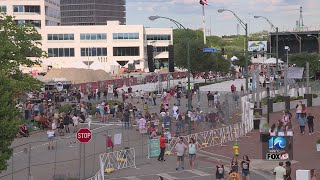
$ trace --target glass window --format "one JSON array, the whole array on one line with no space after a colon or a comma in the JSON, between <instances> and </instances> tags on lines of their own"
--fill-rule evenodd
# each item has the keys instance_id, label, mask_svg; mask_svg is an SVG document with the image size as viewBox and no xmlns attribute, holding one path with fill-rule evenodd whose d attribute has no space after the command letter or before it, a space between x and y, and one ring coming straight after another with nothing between
<instances>
[{"instance_id":1,"label":"glass window","mask_svg":"<svg viewBox=\"0 0 320 180\"><path fill-rule=\"evenodd\" d=\"M5 6L0 6L0 12L7 12L7 7Z\"/></svg>"},{"instance_id":2,"label":"glass window","mask_svg":"<svg viewBox=\"0 0 320 180\"><path fill-rule=\"evenodd\" d=\"M69 48L64 48L64 55L65 57L69 57L70 56L70 52L69 54L70 50Z\"/></svg>"},{"instance_id":3,"label":"glass window","mask_svg":"<svg viewBox=\"0 0 320 180\"><path fill-rule=\"evenodd\" d=\"M97 48L91 48L91 56L97 56Z\"/></svg>"},{"instance_id":4,"label":"glass window","mask_svg":"<svg viewBox=\"0 0 320 180\"><path fill-rule=\"evenodd\" d=\"M69 40L69 34L64 34L63 37L64 40Z\"/></svg>"},{"instance_id":5,"label":"glass window","mask_svg":"<svg viewBox=\"0 0 320 180\"><path fill-rule=\"evenodd\" d=\"M97 38L97 34L91 34L91 40L96 40Z\"/></svg>"},{"instance_id":6,"label":"glass window","mask_svg":"<svg viewBox=\"0 0 320 180\"><path fill-rule=\"evenodd\" d=\"M80 34L80 40L85 40L86 39L86 35L84 34Z\"/></svg>"},{"instance_id":7,"label":"glass window","mask_svg":"<svg viewBox=\"0 0 320 180\"><path fill-rule=\"evenodd\" d=\"M139 33L134 33L134 37L135 39L139 39Z\"/></svg>"},{"instance_id":8,"label":"glass window","mask_svg":"<svg viewBox=\"0 0 320 180\"><path fill-rule=\"evenodd\" d=\"M118 39L123 39L123 33L118 33Z\"/></svg>"},{"instance_id":9,"label":"glass window","mask_svg":"<svg viewBox=\"0 0 320 180\"><path fill-rule=\"evenodd\" d=\"M113 39L118 39L118 33L113 33Z\"/></svg>"},{"instance_id":10,"label":"glass window","mask_svg":"<svg viewBox=\"0 0 320 180\"><path fill-rule=\"evenodd\" d=\"M74 48L70 48L70 57L74 57Z\"/></svg>"},{"instance_id":11,"label":"glass window","mask_svg":"<svg viewBox=\"0 0 320 180\"><path fill-rule=\"evenodd\" d=\"M97 48L97 56L102 56L102 48Z\"/></svg>"},{"instance_id":12,"label":"glass window","mask_svg":"<svg viewBox=\"0 0 320 180\"><path fill-rule=\"evenodd\" d=\"M59 48L58 56L60 57L64 57L64 49L63 48Z\"/></svg>"},{"instance_id":13,"label":"glass window","mask_svg":"<svg viewBox=\"0 0 320 180\"><path fill-rule=\"evenodd\" d=\"M123 39L129 39L129 37L128 33L123 33Z\"/></svg>"},{"instance_id":14,"label":"glass window","mask_svg":"<svg viewBox=\"0 0 320 180\"><path fill-rule=\"evenodd\" d=\"M54 37L51 39L55 40L58 40L58 35L56 34L51 35Z\"/></svg>"},{"instance_id":15,"label":"glass window","mask_svg":"<svg viewBox=\"0 0 320 180\"><path fill-rule=\"evenodd\" d=\"M92 34L86 34L85 37L86 37L85 40L90 40L91 37L89 36Z\"/></svg>"},{"instance_id":16,"label":"glass window","mask_svg":"<svg viewBox=\"0 0 320 180\"><path fill-rule=\"evenodd\" d=\"M74 40L74 34L70 34L69 37L70 40Z\"/></svg>"},{"instance_id":17,"label":"glass window","mask_svg":"<svg viewBox=\"0 0 320 180\"><path fill-rule=\"evenodd\" d=\"M96 38L97 36L97 40L101 40L102 39L101 35L103 34L97 34Z\"/></svg>"},{"instance_id":18,"label":"glass window","mask_svg":"<svg viewBox=\"0 0 320 180\"><path fill-rule=\"evenodd\" d=\"M81 56L86 56L86 49L85 48L81 48Z\"/></svg>"},{"instance_id":19,"label":"glass window","mask_svg":"<svg viewBox=\"0 0 320 180\"><path fill-rule=\"evenodd\" d=\"M53 48L53 57L59 57L58 54L58 48Z\"/></svg>"},{"instance_id":20,"label":"glass window","mask_svg":"<svg viewBox=\"0 0 320 180\"><path fill-rule=\"evenodd\" d=\"M114 56L138 56L140 55L139 48L140 47L114 47L113 49L114 53L113 51Z\"/></svg>"},{"instance_id":21,"label":"glass window","mask_svg":"<svg viewBox=\"0 0 320 180\"><path fill-rule=\"evenodd\" d=\"M52 40L53 36L52 38L52 34L48 34L47 37L48 35L47 39L49 40Z\"/></svg>"},{"instance_id":22,"label":"glass window","mask_svg":"<svg viewBox=\"0 0 320 180\"><path fill-rule=\"evenodd\" d=\"M49 57L53 57L53 52L52 48L48 48L48 55Z\"/></svg>"},{"instance_id":23,"label":"glass window","mask_svg":"<svg viewBox=\"0 0 320 180\"><path fill-rule=\"evenodd\" d=\"M107 48L102 48L102 56L107 56Z\"/></svg>"},{"instance_id":24,"label":"glass window","mask_svg":"<svg viewBox=\"0 0 320 180\"><path fill-rule=\"evenodd\" d=\"M106 33L102 33L102 39L104 40L108 38L105 36L107 36Z\"/></svg>"},{"instance_id":25,"label":"glass window","mask_svg":"<svg viewBox=\"0 0 320 180\"><path fill-rule=\"evenodd\" d=\"M64 35L62 34L58 34L58 40L64 40Z\"/></svg>"}]
</instances>

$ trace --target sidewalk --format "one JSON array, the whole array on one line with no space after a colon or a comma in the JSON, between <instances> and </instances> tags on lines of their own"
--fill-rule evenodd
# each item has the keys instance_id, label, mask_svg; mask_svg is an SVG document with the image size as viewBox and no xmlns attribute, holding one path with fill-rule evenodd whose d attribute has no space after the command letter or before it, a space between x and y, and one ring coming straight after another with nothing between
<instances>
[{"instance_id":1,"label":"sidewalk","mask_svg":"<svg viewBox=\"0 0 320 180\"><path fill-rule=\"evenodd\" d=\"M309 107L307 111L314 115L315 119L315 134L311 135L307 134L308 129L306 126L306 134L301 136L299 126L293 117L292 121L294 133L293 140L293 148L294 160L292 163L292 178L295 179L295 173L297 169L319 169L320 152L316 152L316 141L320 136L320 125L319 121L320 115L319 107ZM240 138L238 143L239 145L239 151L240 153L239 158L242 158L243 155L248 155L253 161L253 167L256 169L260 169L265 171L272 172L274 168L279 164L275 161L270 162L261 160L262 156L262 146L260 140L260 136L258 131L253 131L245 137ZM234 142L229 143L225 144L227 146L222 146L210 147L203 150L205 151L217 154L228 157L234 157L234 151L232 147ZM282 112L278 112L270 114L270 124L276 123L282 116ZM291 112L294 116L295 111L291 109Z\"/></svg>"}]
</instances>

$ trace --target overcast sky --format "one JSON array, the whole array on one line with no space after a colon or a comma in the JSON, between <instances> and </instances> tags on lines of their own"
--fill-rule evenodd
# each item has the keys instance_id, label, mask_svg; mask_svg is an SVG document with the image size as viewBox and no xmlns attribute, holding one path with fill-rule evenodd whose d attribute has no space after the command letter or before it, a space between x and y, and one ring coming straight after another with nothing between
<instances>
[{"instance_id":1,"label":"overcast sky","mask_svg":"<svg viewBox=\"0 0 320 180\"><path fill-rule=\"evenodd\" d=\"M206 20L206 29L209 30L211 26L211 35L226 35L237 34L237 27L238 21L234 18L232 14L228 12L220 13L217 12L218 9L223 8L229 9L235 12L244 22L248 23L249 29L249 33L264 30L271 30L269 25L264 19L254 19L253 16L258 15L267 17L274 25L279 27L280 30L293 30L296 25L296 21L299 20L299 7L303 6L303 15L304 25L310 29L308 30L320 30L320 0L208 0L209 6L205 6ZM202 7L199 3L199 0L127 0L127 24L143 24L147 27L174 27L175 25L171 22L166 20L160 19L156 21L150 21L147 16L154 15L165 16L175 19L188 28L195 29L202 28ZM244 32L240 25L240 34L244 34Z\"/></svg>"}]
</instances>

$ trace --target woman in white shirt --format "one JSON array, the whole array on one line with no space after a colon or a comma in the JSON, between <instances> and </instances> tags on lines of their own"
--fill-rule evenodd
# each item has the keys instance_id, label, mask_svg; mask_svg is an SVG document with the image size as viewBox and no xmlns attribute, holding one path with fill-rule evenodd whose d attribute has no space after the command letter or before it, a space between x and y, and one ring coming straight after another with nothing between
<instances>
[{"instance_id":1,"label":"woman in white shirt","mask_svg":"<svg viewBox=\"0 0 320 180\"><path fill-rule=\"evenodd\" d=\"M72 117L74 128L74 133L78 131L79 117L75 114L73 118Z\"/></svg>"}]
</instances>

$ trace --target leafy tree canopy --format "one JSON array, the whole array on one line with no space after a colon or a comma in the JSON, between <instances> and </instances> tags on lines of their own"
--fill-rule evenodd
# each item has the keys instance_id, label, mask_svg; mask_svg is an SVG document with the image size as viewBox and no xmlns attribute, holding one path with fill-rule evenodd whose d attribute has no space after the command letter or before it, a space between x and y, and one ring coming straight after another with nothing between
<instances>
[{"instance_id":1,"label":"leafy tree canopy","mask_svg":"<svg viewBox=\"0 0 320 180\"><path fill-rule=\"evenodd\" d=\"M7 168L7 160L11 157L12 153L11 144L15 137L19 126L21 123L21 114L15 107L16 101L23 92L27 91L38 90L43 85L40 82L28 75L22 73L18 68L22 66L31 66L40 64L41 58L45 57L45 53L40 48L41 44L39 40L41 40L41 36L34 27L29 24L23 25L17 25L12 16L8 16L4 14L0 14L0 89L0 144L0 172Z\"/></svg>"},{"instance_id":2,"label":"leafy tree canopy","mask_svg":"<svg viewBox=\"0 0 320 180\"><path fill-rule=\"evenodd\" d=\"M316 72L320 70L320 64L319 59L320 61L320 56L319 54L311 53L304 53L300 54L294 54L289 56L289 63L292 64L296 64L296 66L301 67L306 67L306 62L309 62L310 74L310 76L314 76Z\"/></svg>"}]
</instances>

